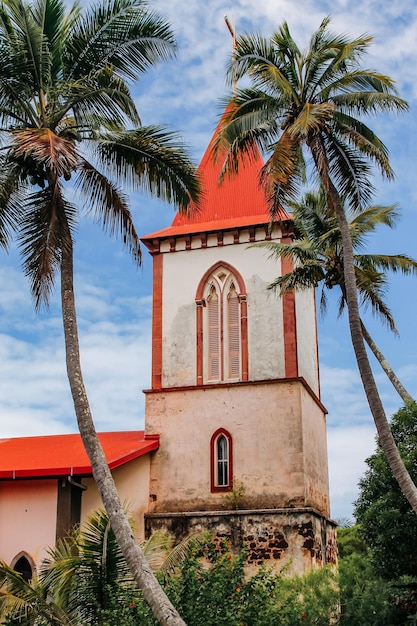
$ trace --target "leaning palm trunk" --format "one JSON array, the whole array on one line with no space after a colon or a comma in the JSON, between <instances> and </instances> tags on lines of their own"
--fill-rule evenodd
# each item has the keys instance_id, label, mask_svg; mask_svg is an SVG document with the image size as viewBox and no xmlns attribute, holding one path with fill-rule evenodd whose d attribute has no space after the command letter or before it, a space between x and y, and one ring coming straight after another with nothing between
<instances>
[{"instance_id":1,"label":"leaning palm trunk","mask_svg":"<svg viewBox=\"0 0 417 626\"><path fill-rule=\"evenodd\" d=\"M395 389L403 401L406 405L414 402L414 399L406 389L396 375L390 364L385 357L367 330L362 321L361 324L362 335L375 357L378 361Z\"/></svg>"},{"instance_id":2,"label":"leaning palm trunk","mask_svg":"<svg viewBox=\"0 0 417 626\"><path fill-rule=\"evenodd\" d=\"M401 458L384 411L368 358L363 338L358 304L353 251L353 247L349 227L339 193L332 182L328 172L327 162L317 145L312 144L312 151L321 179L337 218L343 243L343 255L345 287L351 337L352 342L363 386L378 434L379 440L386 456L392 472L400 487L415 513L417 514L417 487L413 482Z\"/></svg>"},{"instance_id":3,"label":"leaning palm trunk","mask_svg":"<svg viewBox=\"0 0 417 626\"><path fill-rule=\"evenodd\" d=\"M94 479L118 543L138 586L155 617L162 626L186 626L181 618L160 586L148 563L134 537L127 517L123 510L115 484L95 429L83 380L81 368L73 280L73 251L71 238L69 236L62 249L61 272L61 296L66 355L66 366L80 434L91 464Z\"/></svg>"}]
</instances>

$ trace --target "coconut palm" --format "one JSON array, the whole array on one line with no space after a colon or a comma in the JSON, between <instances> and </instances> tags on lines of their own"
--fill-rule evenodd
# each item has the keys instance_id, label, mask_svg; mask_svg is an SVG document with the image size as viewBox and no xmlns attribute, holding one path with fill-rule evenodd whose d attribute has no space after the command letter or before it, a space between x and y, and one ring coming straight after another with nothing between
<instances>
[{"instance_id":1,"label":"coconut palm","mask_svg":"<svg viewBox=\"0 0 417 626\"><path fill-rule=\"evenodd\" d=\"M320 310L324 314L327 308L327 292L335 287L340 289L338 313L341 316L346 304L346 294L343 271L343 244L335 215L329 213L325 194L321 190L319 193L307 192L300 203L293 203L295 238L291 243L269 242L257 245L269 249L269 257L277 261L284 258L291 258L294 263L294 270L278 277L269 285L269 289L283 294L292 290L321 287L320 296ZM417 262L406 255L387 255L354 253L356 283L360 302L365 307L370 306L373 313L379 316L392 332L398 333L392 313L384 301L384 294L387 284L386 270L407 275L417 273ZM384 206L369 206L365 210L351 212L345 206L354 252L364 248L366 237L381 224L393 228L398 218L398 211L396 205ZM362 333L366 342L405 404L415 401L402 384L361 320Z\"/></svg>"},{"instance_id":2,"label":"coconut palm","mask_svg":"<svg viewBox=\"0 0 417 626\"><path fill-rule=\"evenodd\" d=\"M68 7L65 0L34 0L32 4L19 0L2 0L0 4L0 48L2 61L0 69L0 243L6 248L12 236L16 235L36 307L47 304L57 273L61 275L61 294L67 369L79 430L90 460L95 481L119 543L139 585L161 624L183 624L165 597L132 536L95 430L81 373L73 281L73 247L80 198L99 223L111 234L120 234L124 244L137 262L141 259L139 240L133 221L124 187L142 188L185 209L191 199L198 200L199 185L180 138L161 127L142 127L128 84L158 62L175 54L175 41L169 24L140 0L103 0L82 10L78 3Z\"/></svg>"},{"instance_id":3,"label":"coconut palm","mask_svg":"<svg viewBox=\"0 0 417 626\"><path fill-rule=\"evenodd\" d=\"M105 511L99 510L90 515L82 526L74 529L66 538L58 541L56 546L49 549L48 557L42 562L39 573L30 581L25 581L23 577L5 564L0 564L0 623L17 623L21 626L42 625L79 626L83 624L100 625L108 623L108 614L124 623L123 613L139 601L137 588L116 539ZM157 532L141 544L143 553L153 570L166 571L174 562L178 564L178 554L184 556L190 544L191 536L174 548L169 538L161 532ZM134 524L130 518L131 527L134 532Z\"/></svg>"},{"instance_id":4,"label":"coconut palm","mask_svg":"<svg viewBox=\"0 0 417 626\"><path fill-rule=\"evenodd\" d=\"M417 514L417 490L401 459L390 430L370 366L362 334L355 277L355 268L349 227L343 207L342 196L355 208L362 208L369 204L373 189L369 179L373 164L389 179L393 178L387 148L361 118L368 114L407 110L407 103L397 96L393 80L375 71L361 68L360 60L373 39L366 35L355 39L331 33L327 17L311 38L308 48L300 51L285 22L269 39L258 35L238 36L229 72L230 82L246 77L250 80L250 87L238 90L229 102L213 149L217 156L226 154L222 175L236 171L242 154L251 157L255 146L268 156L260 178L269 195L272 217L285 217L286 201L296 198L308 170L305 155L312 157L313 171L320 181L326 194L329 209L336 214L343 244L344 280L351 338L363 385L380 440L392 470L410 504Z\"/></svg>"}]
</instances>

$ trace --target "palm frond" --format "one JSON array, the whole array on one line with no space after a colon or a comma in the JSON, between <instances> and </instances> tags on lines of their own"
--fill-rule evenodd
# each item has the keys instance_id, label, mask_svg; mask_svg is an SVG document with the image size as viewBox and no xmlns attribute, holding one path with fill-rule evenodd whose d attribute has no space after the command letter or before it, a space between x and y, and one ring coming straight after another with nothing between
<instances>
[{"instance_id":1,"label":"palm frond","mask_svg":"<svg viewBox=\"0 0 417 626\"><path fill-rule=\"evenodd\" d=\"M86 206L103 228L112 235L120 236L129 253L137 263L141 263L142 255L140 245L140 240L135 228L126 195L87 161L84 159L77 176L77 186L81 191L86 200Z\"/></svg>"},{"instance_id":2,"label":"palm frond","mask_svg":"<svg viewBox=\"0 0 417 626\"><path fill-rule=\"evenodd\" d=\"M324 274L322 263L313 261L308 261L303 266L297 267L292 271L276 278L268 285L268 289L274 292L278 291L280 295L296 290L301 290L315 288L323 280Z\"/></svg>"},{"instance_id":3,"label":"palm frond","mask_svg":"<svg viewBox=\"0 0 417 626\"><path fill-rule=\"evenodd\" d=\"M97 154L105 166L110 167L121 181L126 181L152 195L172 203L184 212L192 201L198 205L200 194L200 183L193 164L187 155L183 143L176 133L167 131L161 127L149 126L136 130L113 134L102 135L97 145Z\"/></svg>"},{"instance_id":4,"label":"palm frond","mask_svg":"<svg viewBox=\"0 0 417 626\"><path fill-rule=\"evenodd\" d=\"M401 273L405 275L417 274L417 261L406 255L381 255L374 254L370 255L360 255L361 263L369 263L379 270L386 271L391 271L394 273Z\"/></svg>"},{"instance_id":5,"label":"palm frond","mask_svg":"<svg viewBox=\"0 0 417 626\"><path fill-rule=\"evenodd\" d=\"M61 252L72 235L67 229L66 223L69 223L71 230L75 228L76 210L74 206L65 201L60 187L57 183L27 197L25 214L21 222L19 238L18 239L23 259L25 274L29 278L31 291L37 310L43 305L47 305L54 286L55 275L60 266ZM63 220L63 211L67 219Z\"/></svg>"},{"instance_id":6,"label":"palm frond","mask_svg":"<svg viewBox=\"0 0 417 626\"><path fill-rule=\"evenodd\" d=\"M8 162L6 158L0 158L0 245L7 250L11 236L18 228L20 219L24 210L24 190L19 183L19 169L15 165Z\"/></svg>"},{"instance_id":7,"label":"palm frond","mask_svg":"<svg viewBox=\"0 0 417 626\"><path fill-rule=\"evenodd\" d=\"M66 77L71 82L96 71L106 65L112 66L116 74L121 78L134 79L158 62L171 57L175 51L175 43L172 31L168 23L156 13L148 10L146 3L140 0L113 0L102 4L90 6L74 26L66 43Z\"/></svg>"},{"instance_id":8,"label":"palm frond","mask_svg":"<svg viewBox=\"0 0 417 626\"><path fill-rule=\"evenodd\" d=\"M205 537L204 533L195 532L190 534L169 551L168 555L163 562L160 568L161 573L166 574L171 574L176 572L192 549L201 545L203 545Z\"/></svg>"},{"instance_id":9,"label":"palm frond","mask_svg":"<svg viewBox=\"0 0 417 626\"><path fill-rule=\"evenodd\" d=\"M285 209L294 198L298 195L300 184L304 179L305 168L304 161L300 147L299 142L295 140L291 133L283 131L279 140L275 145L272 156L268 159L261 171L260 182L265 189L269 202L269 207L271 219L285 219L287 216Z\"/></svg>"}]
</instances>

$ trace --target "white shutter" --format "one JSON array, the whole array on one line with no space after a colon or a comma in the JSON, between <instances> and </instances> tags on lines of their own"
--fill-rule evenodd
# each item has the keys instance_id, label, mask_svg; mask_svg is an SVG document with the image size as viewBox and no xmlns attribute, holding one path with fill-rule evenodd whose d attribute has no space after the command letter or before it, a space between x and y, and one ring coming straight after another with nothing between
<instances>
[{"instance_id":1,"label":"white shutter","mask_svg":"<svg viewBox=\"0 0 417 626\"><path fill-rule=\"evenodd\" d=\"M227 331L228 341L228 348L227 352L228 360L228 378L239 378L240 376L241 351L240 330L240 308L239 299L233 284L232 283L227 300L227 310L228 327Z\"/></svg>"},{"instance_id":2,"label":"white shutter","mask_svg":"<svg viewBox=\"0 0 417 626\"><path fill-rule=\"evenodd\" d=\"M221 354L220 335L220 322L219 297L213 285L212 287L207 302L208 328L208 380L216 380L220 379L220 358Z\"/></svg>"}]
</instances>

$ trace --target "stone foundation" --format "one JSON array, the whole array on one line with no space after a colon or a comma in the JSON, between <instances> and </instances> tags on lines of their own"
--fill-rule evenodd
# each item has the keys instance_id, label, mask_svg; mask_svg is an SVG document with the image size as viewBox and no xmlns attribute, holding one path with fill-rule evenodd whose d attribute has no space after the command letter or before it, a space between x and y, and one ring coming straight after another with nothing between
<instances>
[{"instance_id":1,"label":"stone foundation","mask_svg":"<svg viewBox=\"0 0 417 626\"><path fill-rule=\"evenodd\" d=\"M179 542L191 533L208 531L212 535L214 544L218 550L230 550L236 552L244 548L247 552L247 563L254 566L264 563L269 564L279 571L286 565L288 573L302 574L311 569L330 564L335 565L337 561L336 524L311 508L277 509L222 511L195 511L184 513L155 513L147 515L145 519L145 530L148 537L154 530L161 530L173 538L175 542Z\"/></svg>"}]
</instances>

